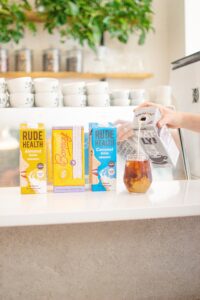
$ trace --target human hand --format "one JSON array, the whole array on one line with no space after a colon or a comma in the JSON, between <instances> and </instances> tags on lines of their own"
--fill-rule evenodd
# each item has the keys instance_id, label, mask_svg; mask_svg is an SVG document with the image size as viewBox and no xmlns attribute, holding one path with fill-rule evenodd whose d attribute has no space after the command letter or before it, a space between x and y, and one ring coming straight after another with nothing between
<instances>
[{"instance_id":1,"label":"human hand","mask_svg":"<svg viewBox=\"0 0 200 300\"><path fill-rule=\"evenodd\" d=\"M117 127L117 137L119 142L121 142L128 139L128 138L132 137L134 133L133 134L133 129L132 122L127 121L123 120L118 120L114 123Z\"/></svg>"},{"instance_id":2,"label":"human hand","mask_svg":"<svg viewBox=\"0 0 200 300\"><path fill-rule=\"evenodd\" d=\"M182 119L182 114L181 112L177 112L172 109L166 107L159 104L157 104L150 102L145 102L141 104L134 110L136 110L147 107L154 107L159 109L161 114L161 119L158 121L157 126L160 128L165 125L166 125L170 128L177 128L181 127Z\"/></svg>"}]
</instances>

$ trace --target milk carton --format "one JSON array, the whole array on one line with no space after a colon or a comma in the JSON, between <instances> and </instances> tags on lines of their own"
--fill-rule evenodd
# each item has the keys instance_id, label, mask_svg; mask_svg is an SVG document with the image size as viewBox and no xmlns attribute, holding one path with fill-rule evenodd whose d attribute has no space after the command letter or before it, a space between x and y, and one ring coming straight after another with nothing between
<instances>
[{"instance_id":1,"label":"milk carton","mask_svg":"<svg viewBox=\"0 0 200 300\"><path fill-rule=\"evenodd\" d=\"M134 135L123 141L119 141L117 144L118 154L124 159L125 159L129 156L134 155L137 153L137 145L138 139L136 135Z\"/></svg>"},{"instance_id":2,"label":"milk carton","mask_svg":"<svg viewBox=\"0 0 200 300\"><path fill-rule=\"evenodd\" d=\"M147 154L151 161L154 166L176 166L178 159L179 155L179 151L176 145L168 128L165 126L159 129L157 126L157 122L160 120L161 116L159 109L152 107L149 107L135 111L133 126L134 130L137 135L139 134L139 140L142 150Z\"/></svg>"},{"instance_id":3,"label":"milk carton","mask_svg":"<svg viewBox=\"0 0 200 300\"><path fill-rule=\"evenodd\" d=\"M108 191L116 189L117 157L117 129L110 123L106 125L101 125L97 123L90 123L89 126L89 180L91 187L91 191Z\"/></svg>"},{"instance_id":4,"label":"milk carton","mask_svg":"<svg viewBox=\"0 0 200 300\"><path fill-rule=\"evenodd\" d=\"M52 157L52 139L50 135L48 133L47 136L47 143L46 141L47 149L47 181L48 185L52 185L53 179L53 174Z\"/></svg>"},{"instance_id":5,"label":"milk carton","mask_svg":"<svg viewBox=\"0 0 200 300\"><path fill-rule=\"evenodd\" d=\"M85 182L84 175L85 177L84 170L84 129L80 126L74 126L72 127L57 127L52 129L52 151L53 173L53 186L54 192L73 192L84 191Z\"/></svg>"},{"instance_id":6,"label":"milk carton","mask_svg":"<svg viewBox=\"0 0 200 300\"><path fill-rule=\"evenodd\" d=\"M85 164L85 183L88 184L89 182L89 134L87 131L84 135L84 148Z\"/></svg>"},{"instance_id":7,"label":"milk carton","mask_svg":"<svg viewBox=\"0 0 200 300\"><path fill-rule=\"evenodd\" d=\"M21 124L20 127L20 178L21 194L36 194L45 193L47 190L46 165L46 133L43 124Z\"/></svg>"}]
</instances>

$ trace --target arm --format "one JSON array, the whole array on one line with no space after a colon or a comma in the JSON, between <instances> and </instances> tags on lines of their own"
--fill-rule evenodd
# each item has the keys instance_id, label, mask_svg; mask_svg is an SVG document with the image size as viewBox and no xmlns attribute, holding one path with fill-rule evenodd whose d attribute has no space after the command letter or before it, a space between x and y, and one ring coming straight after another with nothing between
<instances>
[{"instance_id":1,"label":"arm","mask_svg":"<svg viewBox=\"0 0 200 300\"><path fill-rule=\"evenodd\" d=\"M166 125L170 128L182 128L198 132L200 132L200 114L195 114L183 112L178 112L171 109L158 104L153 103L149 102L144 102L146 103L143 103L135 109L138 109L151 106L159 108L160 111L162 116L158 123L158 127L163 127L161 126Z\"/></svg>"},{"instance_id":2,"label":"arm","mask_svg":"<svg viewBox=\"0 0 200 300\"><path fill-rule=\"evenodd\" d=\"M166 125L170 128L182 128L194 131L200 133L200 114L196 114L181 112L177 112L169 108L167 108L161 105L149 102L145 102L138 106L136 109L138 109L151 106L159 108L161 115L162 116L157 125L159 128L165 125ZM134 135L133 131L132 124L133 123L125 121L121 120L119 120L115 122L118 128L118 141L122 141L127 139Z\"/></svg>"},{"instance_id":3,"label":"arm","mask_svg":"<svg viewBox=\"0 0 200 300\"><path fill-rule=\"evenodd\" d=\"M179 114L181 114L181 118L180 127L197 132L200 132L200 114L185 113L183 112L181 113Z\"/></svg>"}]
</instances>

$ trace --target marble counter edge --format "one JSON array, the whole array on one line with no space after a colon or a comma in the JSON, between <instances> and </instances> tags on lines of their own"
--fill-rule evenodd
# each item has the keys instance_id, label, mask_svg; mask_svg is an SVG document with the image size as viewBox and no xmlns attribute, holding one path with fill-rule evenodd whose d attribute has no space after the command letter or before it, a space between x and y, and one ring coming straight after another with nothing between
<instances>
[{"instance_id":1,"label":"marble counter edge","mask_svg":"<svg viewBox=\"0 0 200 300\"><path fill-rule=\"evenodd\" d=\"M153 219L179 217L196 216L200 215L200 180L193 180L191 181L185 181L157 182L152 185L152 190L146 194L132 198L132 196L124 191L117 193L113 192L109 193L96 193L88 192L81 194L59 194L35 195L21 196L17 188L0 189L0 227L17 226L45 225L62 224L73 224L103 222Z\"/></svg>"}]
</instances>

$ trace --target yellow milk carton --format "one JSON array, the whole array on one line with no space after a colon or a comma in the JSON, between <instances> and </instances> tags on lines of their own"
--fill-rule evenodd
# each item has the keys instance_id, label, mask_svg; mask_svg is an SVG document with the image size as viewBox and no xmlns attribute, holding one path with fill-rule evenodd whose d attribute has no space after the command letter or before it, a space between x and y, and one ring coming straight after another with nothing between
<instances>
[{"instance_id":1,"label":"yellow milk carton","mask_svg":"<svg viewBox=\"0 0 200 300\"><path fill-rule=\"evenodd\" d=\"M52 185L53 179L53 175L52 158L52 140L51 136L47 136L47 142L46 140L47 150L47 181L48 185Z\"/></svg>"},{"instance_id":2,"label":"yellow milk carton","mask_svg":"<svg viewBox=\"0 0 200 300\"><path fill-rule=\"evenodd\" d=\"M54 192L73 192L84 191L85 182L84 175L84 131L83 127L79 126L74 126L72 127L57 127L53 128L52 133L52 149L53 171L53 180Z\"/></svg>"},{"instance_id":3,"label":"yellow milk carton","mask_svg":"<svg viewBox=\"0 0 200 300\"><path fill-rule=\"evenodd\" d=\"M21 124L20 129L20 178L21 194L35 194L46 193L47 189L46 166L46 134L45 129L43 124L40 123L35 125L25 124Z\"/></svg>"}]
</instances>

